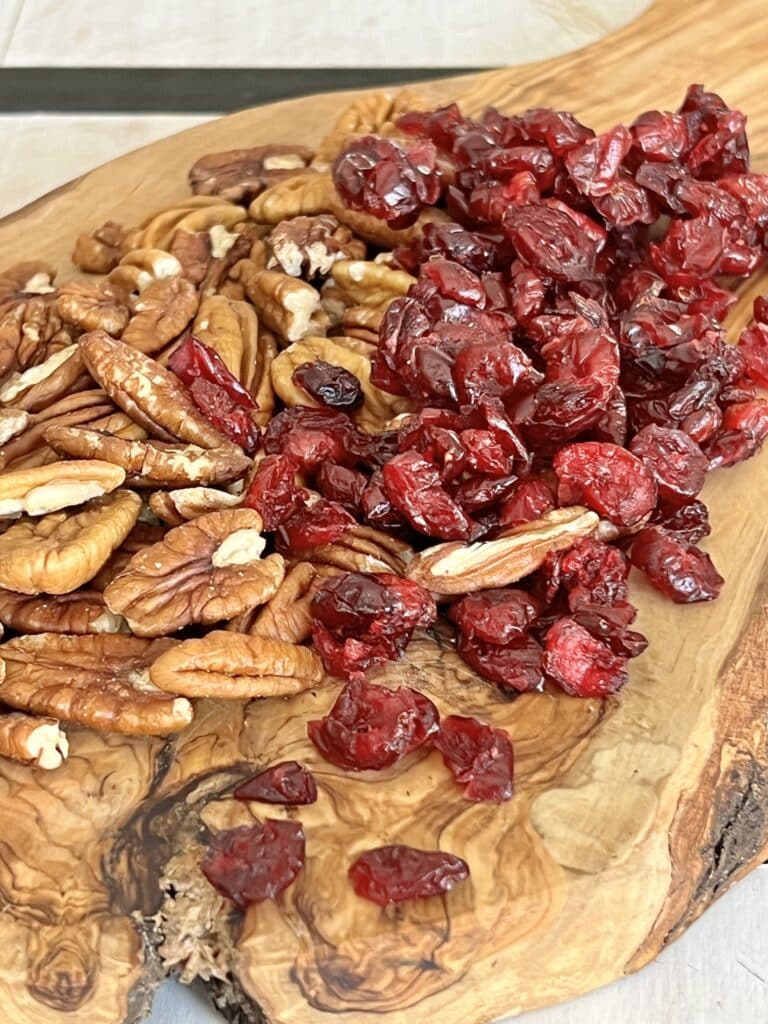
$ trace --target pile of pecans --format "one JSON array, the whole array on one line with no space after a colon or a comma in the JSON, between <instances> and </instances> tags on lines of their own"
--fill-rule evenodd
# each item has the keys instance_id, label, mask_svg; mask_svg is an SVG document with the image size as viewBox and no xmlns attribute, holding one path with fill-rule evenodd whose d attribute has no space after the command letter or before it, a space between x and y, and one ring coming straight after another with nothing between
<instances>
[{"instance_id":1,"label":"pile of pecans","mask_svg":"<svg viewBox=\"0 0 768 1024\"><path fill-rule=\"evenodd\" d=\"M73 259L82 274L62 282L45 262L20 263L0 275L0 620L13 635L0 648L2 659L0 753L50 769L68 754L62 722L133 734L170 734L191 722L195 697L244 699L295 694L336 676L347 680L345 730L371 708L356 696L370 670L400 657L415 630L431 626L440 604L457 628L457 650L478 673L510 693L557 686L571 695L599 697L619 690L646 640L633 629L627 583L630 561L676 602L716 598L723 581L697 542L709 532L706 508L697 498L708 471L753 456L768 433L768 405L755 391L768 383L768 303L760 299L738 346L728 345L721 325L734 298L727 285L763 266L768 235L768 177L750 172L743 115L695 85L676 114L653 111L599 136L571 115L549 110L466 119L455 106L427 113L412 94L366 97L353 104L318 148L265 146L205 156L189 172L193 195L129 228L111 221L77 239ZM326 725L321 741L336 764L344 753ZM496 792L511 793L511 747L508 773Z\"/></svg>"}]
</instances>

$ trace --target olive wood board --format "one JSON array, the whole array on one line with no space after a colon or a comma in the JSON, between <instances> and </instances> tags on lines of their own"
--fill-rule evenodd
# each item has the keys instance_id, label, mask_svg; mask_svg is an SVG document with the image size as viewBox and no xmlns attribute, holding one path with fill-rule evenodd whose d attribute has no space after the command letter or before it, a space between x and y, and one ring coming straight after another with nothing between
<instances>
[{"instance_id":1,"label":"olive wood board","mask_svg":"<svg viewBox=\"0 0 768 1024\"><path fill-rule=\"evenodd\" d=\"M471 674L441 636L419 638L384 677L424 689L444 713L474 714L510 730L516 750L516 796L501 807L466 802L434 752L415 755L385 773L346 774L321 761L306 738L305 721L327 711L338 685L286 699L249 703L199 703L193 726L172 741L132 739L70 729L71 756L62 769L48 773L9 763L0 765L0 1007L12 1024L118 1024L142 1017L165 970L159 951L212 978L210 987L232 1020L323 1024L342 1017L349 1024L396 1024L435 1018L447 1024L476 1024L573 997L644 966L734 882L762 861L768 848L768 769L766 663L768 636L768 453L744 465L714 474L704 490L714 529L707 547L727 580L721 599L710 605L675 607L633 577L633 598L640 606L638 626L652 641L622 694L602 702L535 693L510 701ZM434 105L456 100L472 115L491 103L507 113L545 104L572 111L599 130L651 108L675 109L691 81L702 81L748 114L754 167L768 171L768 16L761 0L683 4L663 0L632 24L584 50L541 63L423 84L417 88ZM73 239L110 217L128 225L186 193L186 170L203 153L270 142L317 143L353 94L336 93L274 104L213 121L109 163L0 222L0 265L40 256L67 270ZM302 759L316 774L321 798L302 812L309 858L301 877L279 898L238 915L201 880L197 866L206 826L249 820L249 807L223 798L258 766L286 758ZM357 852L389 841L450 850L470 862L472 879L444 897L384 910L353 895L345 870ZM750 282L732 317L734 331L745 321L760 282Z\"/></svg>"}]
</instances>

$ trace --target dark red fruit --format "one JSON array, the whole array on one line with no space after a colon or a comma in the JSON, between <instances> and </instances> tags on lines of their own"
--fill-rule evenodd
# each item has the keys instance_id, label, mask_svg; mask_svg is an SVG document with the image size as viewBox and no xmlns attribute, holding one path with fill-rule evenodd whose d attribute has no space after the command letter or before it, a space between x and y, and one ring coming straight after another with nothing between
<instances>
[{"instance_id":1,"label":"dark red fruit","mask_svg":"<svg viewBox=\"0 0 768 1024\"><path fill-rule=\"evenodd\" d=\"M586 538L562 555L559 564L560 579L567 592L569 608L573 611L584 605L610 606L626 600L628 592L627 583L629 564L621 551L596 539Z\"/></svg>"},{"instance_id":2,"label":"dark red fruit","mask_svg":"<svg viewBox=\"0 0 768 1024\"><path fill-rule=\"evenodd\" d=\"M610 131L598 136L570 149L565 158L565 165L576 187L582 194L593 197L608 196L617 184L620 168L632 145L632 137L626 127L620 125Z\"/></svg>"},{"instance_id":3,"label":"dark red fruit","mask_svg":"<svg viewBox=\"0 0 768 1024\"><path fill-rule=\"evenodd\" d=\"M460 858L444 851L425 851L402 845L387 845L365 852L354 861L348 872L356 894L381 906L416 899L444 895L469 876L469 866Z\"/></svg>"},{"instance_id":4,"label":"dark red fruit","mask_svg":"<svg viewBox=\"0 0 768 1024\"><path fill-rule=\"evenodd\" d=\"M265 530L272 531L299 509L303 507L305 501L308 496L307 492L296 484L295 477L299 467L295 460L286 455L271 455L266 457L259 463L243 499L243 504L258 511L262 517Z\"/></svg>"},{"instance_id":5,"label":"dark red fruit","mask_svg":"<svg viewBox=\"0 0 768 1024\"><path fill-rule=\"evenodd\" d=\"M293 372L292 381L323 406L334 409L349 410L354 409L362 403L363 399L362 387L358 378L348 370L322 360L300 364Z\"/></svg>"},{"instance_id":6,"label":"dark red fruit","mask_svg":"<svg viewBox=\"0 0 768 1024\"><path fill-rule=\"evenodd\" d=\"M211 840L207 851L201 863L202 872L213 887L241 910L270 898L275 898L292 883L305 863L305 838L300 822L268 819L263 822L217 833Z\"/></svg>"},{"instance_id":7,"label":"dark red fruit","mask_svg":"<svg viewBox=\"0 0 768 1024\"><path fill-rule=\"evenodd\" d=\"M715 568L709 556L694 545L674 537L659 527L648 527L639 533L633 543L630 555L633 565L645 573L652 585L677 603L690 603L713 600L719 595L724 581Z\"/></svg>"},{"instance_id":8,"label":"dark red fruit","mask_svg":"<svg viewBox=\"0 0 768 1024\"><path fill-rule=\"evenodd\" d=\"M542 662L542 648L533 637L525 635L504 644L492 643L481 639L477 636L471 636L461 633L458 640L457 649L463 660L480 675L507 691L525 692L540 689L544 681Z\"/></svg>"},{"instance_id":9,"label":"dark red fruit","mask_svg":"<svg viewBox=\"0 0 768 1024\"><path fill-rule=\"evenodd\" d=\"M683 431L661 427L655 424L650 424L637 433L630 445L631 452L642 460L653 476L657 486L660 501L669 508L677 508L690 503L703 487L708 467L708 459L695 442Z\"/></svg>"},{"instance_id":10,"label":"dark red fruit","mask_svg":"<svg viewBox=\"0 0 768 1024\"><path fill-rule=\"evenodd\" d=\"M442 486L439 471L435 465L415 452L405 452L396 456L382 468L382 489L394 508L405 517L414 529L428 536L445 540L468 539L472 533L472 522Z\"/></svg>"},{"instance_id":11,"label":"dark red fruit","mask_svg":"<svg viewBox=\"0 0 768 1024\"><path fill-rule=\"evenodd\" d=\"M647 649L648 641L642 634L627 628L637 614L635 608L627 603L620 603L610 607L599 605L583 604L574 612L572 618L595 638L604 642L614 654L626 658L635 658Z\"/></svg>"},{"instance_id":12,"label":"dark red fruit","mask_svg":"<svg viewBox=\"0 0 768 1024\"><path fill-rule=\"evenodd\" d=\"M310 740L326 760L348 771L381 770L391 766L432 739L438 733L439 715L436 706L422 694L408 687L392 689L358 680L345 685L328 715L322 719L308 722L307 731Z\"/></svg>"},{"instance_id":13,"label":"dark red fruit","mask_svg":"<svg viewBox=\"0 0 768 1024\"><path fill-rule=\"evenodd\" d=\"M583 504L618 526L627 527L641 521L655 507L657 496L656 485L648 469L636 456L615 444L591 442L569 445L559 451L552 462L558 479L558 499L561 506Z\"/></svg>"},{"instance_id":14,"label":"dark red fruit","mask_svg":"<svg viewBox=\"0 0 768 1024\"><path fill-rule=\"evenodd\" d=\"M168 368L179 377L184 384L189 387L195 379L202 378L223 388L232 400L245 408L255 411L259 408L254 399L228 369L216 351L190 334L174 351L168 361Z\"/></svg>"},{"instance_id":15,"label":"dark red fruit","mask_svg":"<svg viewBox=\"0 0 768 1024\"><path fill-rule=\"evenodd\" d=\"M628 679L625 657L615 655L606 644L596 638L583 626L570 617L563 617L549 629L545 639L544 668L547 675L569 695L579 697L602 697L616 692L624 686Z\"/></svg>"},{"instance_id":16,"label":"dark red fruit","mask_svg":"<svg viewBox=\"0 0 768 1024\"><path fill-rule=\"evenodd\" d=\"M700 501L696 501L670 512L659 510L651 517L651 525L657 525L680 540L693 544L710 534L711 530L707 507Z\"/></svg>"},{"instance_id":17,"label":"dark red fruit","mask_svg":"<svg viewBox=\"0 0 768 1024\"><path fill-rule=\"evenodd\" d=\"M577 282L594 277L596 260L599 247L591 237L568 215L557 209L532 204L521 206L508 206L503 219L505 232L512 243L521 261L543 276L566 282Z\"/></svg>"},{"instance_id":18,"label":"dark red fruit","mask_svg":"<svg viewBox=\"0 0 768 1024\"><path fill-rule=\"evenodd\" d=\"M501 508L500 523L501 527L513 527L537 520L556 507L556 500L554 491L548 482L540 478L531 477L518 482L504 500Z\"/></svg>"},{"instance_id":19,"label":"dark red fruit","mask_svg":"<svg viewBox=\"0 0 768 1024\"><path fill-rule=\"evenodd\" d=\"M505 343L477 341L467 345L458 353L453 368L453 376L459 403L472 405L484 397L503 398L517 391L530 392L542 379L541 374L534 369L528 356L512 342Z\"/></svg>"},{"instance_id":20,"label":"dark red fruit","mask_svg":"<svg viewBox=\"0 0 768 1024\"><path fill-rule=\"evenodd\" d=\"M451 715L443 719L434 745L442 753L443 759L456 781L464 786L464 798L473 801L488 801L500 803L510 799L513 794L513 780L514 760L512 743L506 732L492 727L471 717Z\"/></svg>"},{"instance_id":21,"label":"dark red fruit","mask_svg":"<svg viewBox=\"0 0 768 1024\"><path fill-rule=\"evenodd\" d=\"M319 499L311 505L302 505L280 524L277 531L277 540L279 548L289 552L300 551L323 545L332 544L356 525L356 520L341 504L323 499Z\"/></svg>"},{"instance_id":22,"label":"dark red fruit","mask_svg":"<svg viewBox=\"0 0 768 1024\"><path fill-rule=\"evenodd\" d=\"M313 777L306 767L296 761L285 761L266 768L239 785L233 792L234 799L292 806L312 804L317 800L317 786Z\"/></svg>"},{"instance_id":23,"label":"dark red fruit","mask_svg":"<svg viewBox=\"0 0 768 1024\"><path fill-rule=\"evenodd\" d=\"M506 644L522 638L536 622L540 613L540 604L526 591L510 588L497 588L469 594L450 605L448 616L467 637L475 637L492 644Z\"/></svg>"},{"instance_id":24,"label":"dark red fruit","mask_svg":"<svg viewBox=\"0 0 768 1024\"><path fill-rule=\"evenodd\" d=\"M354 514L358 513L362 495L368 484L368 479L362 472L343 466L335 465L331 463L323 463L319 469L316 478L316 485L321 494L330 501L336 502Z\"/></svg>"},{"instance_id":25,"label":"dark red fruit","mask_svg":"<svg viewBox=\"0 0 768 1024\"><path fill-rule=\"evenodd\" d=\"M324 462L343 463L349 461L351 448L356 431L352 422L346 413L323 408L316 409L297 405L280 413L270 421L263 438L264 451L268 454L284 454L292 457L301 469L310 470L317 468Z\"/></svg>"}]
</instances>

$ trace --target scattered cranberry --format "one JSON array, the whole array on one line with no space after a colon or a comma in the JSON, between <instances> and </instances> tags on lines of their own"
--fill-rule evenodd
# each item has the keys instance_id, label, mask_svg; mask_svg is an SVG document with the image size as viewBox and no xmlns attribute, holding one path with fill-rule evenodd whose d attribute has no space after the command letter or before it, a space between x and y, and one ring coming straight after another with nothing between
<instances>
[{"instance_id":1,"label":"scattered cranberry","mask_svg":"<svg viewBox=\"0 0 768 1024\"><path fill-rule=\"evenodd\" d=\"M656 482L660 501L669 508L677 508L690 503L703 487L709 461L699 447L685 432L650 424L637 433L630 445L630 450L646 464Z\"/></svg>"},{"instance_id":2,"label":"scattered cranberry","mask_svg":"<svg viewBox=\"0 0 768 1024\"><path fill-rule=\"evenodd\" d=\"M611 606L626 600L628 592L627 581L629 565L625 556L619 549L592 538L585 538L559 559L559 577L567 592L569 608L573 611L586 604L598 604L602 606Z\"/></svg>"},{"instance_id":3,"label":"scattered cranberry","mask_svg":"<svg viewBox=\"0 0 768 1024\"><path fill-rule=\"evenodd\" d=\"M317 786L313 777L306 767L296 761L286 761L266 768L239 785L233 792L235 799L293 806L312 804L317 800Z\"/></svg>"},{"instance_id":4,"label":"scattered cranberry","mask_svg":"<svg viewBox=\"0 0 768 1024\"><path fill-rule=\"evenodd\" d=\"M202 872L213 887L241 910L270 898L275 898L292 883L305 863L305 839L301 825L295 821L267 819L263 822L216 833L201 863Z\"/></svg>"},{"instance_id":5,"label":"scattered cranberry","mask_svg":"<svg viewBox=\"0 0 768 1024\"><path fill-rule=\"evenodd\" d=\"M467 637L474 637L492 644L505 644L522 638L537 620L540 613L540 607L536 599L525 591L511 588L500 588L482 591L464 596L449 607L448 616Z\"/></svg>"},{"instance_id":6,"label":"scattered cranberry","mask_svg":"<svg viewBox=\"0 0 768 1024\"><path fill-rule=\"evenodd\" d=\"M501 506L500 523L501 527L510 527L519 526L537 520L556 507L556 500L554 492L549 483L542 479L533 477L517 482L505 498Z\"/></svg>"},{"instance_id":7,"label":"scattered cranberry","mask_svg":"<svg viewBox=\"0 0 768 1024\"><path fill-rule=\"evenodd\" d=\"M329 714L322 719L308 722L307 729L310 740L326 760L348 771L381 770L391 766L432 739L437 734L439 723L438 711L434 704L422 694L408 687L392 689L358 680L347 684L341 692Z\"/></svg>"},{"instance_id":8,"label":"scattered cranberry","mask_svg":"<svg viewBox=\"0 0 768 1024\"><path fill-rule=\"evenodd\" d=\"M350 410L359 406L363 400L362 388L359 379L347 370L323 360L317 360L299 365L292 374L292 381L323 406L334 409Z\"/></svg>"},{"instance_id":9,"label":"scattered cranberry","mask_svg":"<svg viewBox=\"0 0 768 1024\"><path fill-rule=\"evenodd\" d=\"M583 504L618 526L627 527L638 523L654 509L657 497L656 485L648 469L636 456L615 444L588 442L567 446L559 451L552 462L558 479L558 497L561 505Z\"/></svg>"},{"instance_id":10,"label":"scattered cranberry","mask_svg":"<svg viewBox=\"0 0 768 1024\"><path fill-rule=\"evenodd\" d=\"M677 538L658 527L648 527L641 531L634 540L631 551L632 564L643 571L653 586L677 603L690 603L712 600L719 595L724 581L715 568L709 556L693 544Z\"/></svg>"},{"instance_id":11,"label":"scattered cranberry","mask_svg":"<svg viewBox=\"0 0 768 1024\"><path fill-rule=\"evenodd\" d=\"M298 406L281 412L270 421L263 438L264 451L268 454L283 454L292 457L300 468L306 470L315 469L325 462L343 463L349 460L350 449L355 433L354 425L346 413L323 408L316 409L302 406Z\"/></svg>"},{"instance_id":12,"label":"scattered cranberry","mask_svg":"<svg viewBox=\"0 0 768 1024\"><path fill-rule=\"evenodd\" d=\"M527 635L503 644L488 642L476 636L461 634L458 641L457 649L463 660L480 675L494 683L507 692L525 692L541 689L544 681L541 645L532 637Z\"/></svg>"},{"instance_id":13,"label":"scattered cranberry","mask_svg":"<svg viewBox=\"0 0 768 1024\"><path fill-rule=\"evenodd\" d=\"M268 455L259 463L243 499L243 504L258 511L262 517L265 530L272 531L303 506L308 495L306 491L295 483L295 478L299 465L290 456L280 455Z\"/></svg>"},{"instance_id":14,"label":"scattered cranberry","mask_svg":"<svg viewBox=\"0 0 768 1024\"><path fill-rule=\"evenodd\" d=\"M468 539L472 533L472 522L442 486L438 469L435 465L415 452L406 452L391 459L382 469L382 485L384 492L394 508L406 518L414 529L429 536L445 540Z\"/></svg>"},{"instance_id":15,"label":"scattered cranberry","mask_svg":"<svg viewBox=\"0 0 768 1024\"><path fill-rule=\"evenodd\" d=\"M356 894L381 906L416 899L443 895L470 876L469 866L460 857L441 851L425 851L399 844L380 847L363 853L351 865L348 873Z\"/></svg>"},{"instance_id":16,"label":"scattered cranberry","mask_svg":"<svg viewBox=\"0 0 768 1024\"><path fill-rule=\"evenodd\" d=\"M617 692L627 681L626 658L614 654L606 644L592 635L586 628L570 617L563 617L550 628L545 640L544 669L548 676L569 695L580 697L602 697Z\"/></svg>"},{"instance_id":17,"label":"scattered cranberry","mask_svg":"<svg viewBox=\"0 0 768 1024\"><path fill-rule=\"evenodd\" d=\"M359 512L362 496L368 484L368 478L360 471L331 463L323 463L319 468L316 479L317 488L324 497L343 506L354 515Z\"/></svg>"},{"instance_id":18,"label":"scattered cranberry","mask_svg":"<svg viewBox=\"0 0 768 1024\"><path fill-rule=\"evenodd\" d=\"M513 773L514 761L512 743L506 732L487 725L473 718L453 715L443 719L434 744L443 755L443 759L456 781L464 786L464 796L470 801L488 801L500 803L510 799L513 793Z\"/></svg>"},{"instance_id":19,"label":"scattered cranberry","mask_svg":"<svg viewBox=\"0 0 768 1024\"><path fill-rule=\"evenodd\" d=\"M310 549L318 546L332 544L356 525L356 520L344 507L336 502L321 499L310 505L302 505L281 522L277 531L278 547L282 550L292 552Z\"/></svg>"}]
</instances>

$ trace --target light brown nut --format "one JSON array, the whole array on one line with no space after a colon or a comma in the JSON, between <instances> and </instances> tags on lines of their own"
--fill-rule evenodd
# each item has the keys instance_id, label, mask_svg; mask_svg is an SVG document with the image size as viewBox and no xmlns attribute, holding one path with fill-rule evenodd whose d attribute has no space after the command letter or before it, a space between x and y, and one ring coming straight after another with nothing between
<instances>
[{"instance_id":1,"label":"light brown nut","mask_svg":"<svg viewBox=\"0 0 768 1024\"><path fill-rule=\"evenodd\" d=\"M241 504L241 496L229 493L228 491L204 486L200 487L183 488L171 491L158 491L151 495L149 501L150 509L162 520L172 526L176 526L205 514L237 507Z\"/></svg>"},{"instance_id":2,"label":"light brown nut","mask_svg":"<svg viewBox=\"0 0 768 1024\"><path fill-rule=\"evenodd\" d=\"M123 571L136 553L162 540L168 528L163 525L151 525L144 522L138 521L132 529L122 544L116 549L89 583L89 589L103 592L107 585Z\"/></svg>"},{"instance_id":3,"label":"light brown nut","mask_svg":"<svg viewBox=\"0 0 768 1024\"><path fill-rule=\"evenodd\" d=\"M311 318L319 309L319 294L311 285L278 272L265 269L255 274L245 282L247 295L255 307L260 319L268 328L287 341L297 341L311 333Z\"/></svg>"},{"instance_id":4,"label":"light brown nut","mask_svg":"<svg viewBox=\"0 0 768 1024\"><path fill-rule=\"evenodd\" d=\"M193 718L191 705L183 698L172 698L152 685L148 671L155 659L166 651L173 642L165 638L151 641L119 634L71 636L48 633L19 637L0 646L0 653L6 665L6 678L0 685L0 699L13 707L101 730L137 735L163 735L183 729Z\"/></svg>"},{"instance_id":5,"label":"light brown nut","mask_svg":"<svg viewBox=\"0 0 768 1024\"><path fill-rule=\"evenodd\" d=\"M313 151L303 146L271 145L204 155L189 170L188 178L191 189L196 195L217 196L230 201L248 203L280 174L293 173L307 165L312 158Z\"/></svg>"},{"instance_id":6,"label":"light brown nut","mask_svg":"<svg viewBox=\"0 0 768 1024\"><path fill-rule=\"evenodd\" d=\"M125 413L115 410L91 420L88 425L91 429L114 435L127 440L137 441L146 439L148 435L146 430L137 424Z\"/></svg>"},{"instance_id":7,"label":"light brown nut","mask_svg":"<svg viewBox=\"0 0 768 1024\"><path fill-rule=\"evenodd\" d=\"M273 255L268 266L272 268L278 267L289 276L312 278L318 274L326 276L337 261L347 259L364 260L366 252L365 243L359 240L331 214L321 214L314 217L296 217L277 224L268 238Z\"/></svg>"},{"instance_id":8,"label":"light brown nut","mask_svg":"<svg viewBox=\"0 0 768 1024\"><path fill-rule=\"evenodd\" d=\"M181 274L194 285L198 285L206 278L212 259L212 246L209 232L191 232L184 230L176 230L170 249L171 254L178 260L181 268Z\"/></svg>"},{"instance_id":9,"label":"light brown nut","mask_svg":"<svg viewBox=\"0 0 768 1024\"><path fill-rule=\"evenodd\" d=\"M56 309L63 320L85 331L103 330L112 335L119 336L125 328L129 319L129 310L122 300L123 296L117 289L107 283L101 283L72 281L60 286L56 299Z\"/></svg>"},{"instance_id":10,"label":"light brown nut","mask_svg":"<svg viewBox=\"0 0 768 1024\"><path fill-rule=\"evenodd\" d=\"M5 379L10 372L22 370L41 362L60 348L72 343L73 338L63 331L61 319L51 296L46 295L32 298L10 309L0 317L0 380Z\"/></svg>"},{"instance_id":11,"label":"light brown nut","mask_svg":"<svg viewBox=\"0 0 768 1024\"><path fill-rule=\"evenodd\" d=\"M83 336L80 344L89 372L112 400L136 422L142 426L153 436L164 441L185 441L206 448L218 448L228 443L199 412L176 376L165 369L157 362L123 342L115 340L103 332L97 331Z\"/></svg>"},{"instance_id":12,"label":"light brown nut","mask_svg":"<svg viewBox=\"0 0 768 1024\"><path fill-rule=\"evenodd\" d=\"M57 350L43 362L10 376L0 389L0 402L32 413L48 407L59 399L86 385L88 381L83 358L76 343Z\"/></svg>"},{"instance_id":13,"label":"light brown nut","mask_svg":"<svg viewBox=\"0 0 768 1024\"><path fill-rule=\"evenodd\" d=\"M408 566L414 558L414 550L410 545L391 535L373 528L360 525L356 525L335 543L316 547L302 553L313 565L334 567L341 571L407 574Z\"/></svg>"},{"instance_id":14,"label":"light brown nut","mask_svg":"<svg viewBox=\"0 0 768 1024\"><path fill-rule=\"evenodd\" d=\"M134 633L143 636L154 636L173 632L191 623L211 624L232 618L246 609L267 601L275 593L284 575L284 560L279 554L261 558L265 543L261 535L262 519L251 509L232 509L208 514L170 530L160 542L135 554L122 573L105 588L105 600L112 611L125 617Z\"/></svg>"},{"instance_id":15,"label":"light brown nut","mask_svg":"<svg viewBox=\"0 0 768 1024\"><path fill-rule=\"evenodd\" d=\"M47 594L31 596L0 589L0 622L19 633L37 633L48 632L72 634L127 632L127 626L121 616L116 616L107 609L100 592L93 590L78 590L68 594L53 596Z\"/></svg>"},{"instance_id":16,"label":"light brown nut","mask_svg":"<svg viewBox=\"0 0 768 1024\"><path fill-rule=\"evenodd\" d=\"M219 294L203 298L191 332L195 338L214 349L229 370L246 389L250 390L254 380L258 345L258 322L254 309L246 302L232 302Z\"/></svg>"},{"instance_id":17,"label":"light brown nut","mask_svg":"<svg viewBox=\"0 0 768 1024\"><path fill-rule=\"evenodd\" d=\"M56 273L55 269L49 264L42 261L25 261L16 264L0 273L0 316L16 305L25 302L30 295L53 291L52 281Z\"/></svg>"},{"instance_id":18,"label":"light brown nut","mask_svg":"<svg viewBox=\"0 0 768 1024\"><path fill-rule=\"evenodd\" d=\"M380 325L387 308L386 304L378 307L365 306L359 305L347 307L343 312L340 321L340 327L343 334L361 340L374 347L378 344Z\"/></svg>"},{"instance_id":19,"label":"light brown nut","mask_svg":"<svg viewBox=\"0 0 768 1024\"><path fill-rule=\"evenodd\" d=\"M145 288L133 305L134 313L122 335L122 341L142 352L152 354L159 351L183 331L196 313L198 306L198 296L193 284L181 276L158 279Z\"/></svg>"},{"instance_id":20,"label":"light brown nut","mask_svg":"<svg viewBox=\"0 0 768 1024\"><path fill-rule=\"evenodd\" d=\"M156 248L169 251L175 234L177 230L193 231L206 231L216 224L221 224L229 228L246 219L246 213L243 208L213 196L191 196L172 206L164 208L149 215L142 223L137 247Z\"/></svg>"},{"instance_id":21,"label":"light brown nut","mask_svg":"<svg viewBox=\"0 0 768 1024\"><path fill-rule=\"evenodd\" d=\"M174 486L190 486L196 484L223 484L243 476L251 465L251 460L233 445L215 449L204 449L194 445L175 444L157 441L129 440L91 428L54 426L47 429L44 435L45 441L59 454L80 459L98 459L121 467L125 472L129 484L137 487Z\"/></svg>"},{"instance_id":22,"label":"light brown nut","mask_svg":"<svg viewBox=\"0 0 768 1024\"><path fill-rule=\"evenodd\" d=\"M208 697L216 699L249 699L259 697L289 696L317 686L323 681L324 675L320 660L310 649L279 641L221 630L209 632L204 638L184 641L168 651L155 661L150 670L150 678L155 685L169 693L193 697Z\"/></svg>"},{"instance_id":23,"label":"light brown nut","mask_svg":"<svg viewBox=\"0 0 768 1024\"><path fill-rule=\"evenodd\" d=\"M268 425L275 409L275 394L271 376L271 365L278 352L277 340L273 334L260 326L258 334L257 352L253 382L251 386L251 394L257 405L258 411L253 413L253 417L258 426L264 428Z\"/></svg>"},{"instance_id":24,"label":"light brown nut","mask_svg":"<svg viewBox=\"0 0 768 1024\"><path fill-rule=\"evenodd\" d=\"M124 482L125 474L120 468L103 461L73 461L56 463L38 469L10 471L0 474L0 517L24 513L34 516L42 515L85 502L93 498L110 493Z\"/></svg>"},{"instance_id":25,"label":"light brown nut","mask_svg":"<svg viewBox=\"0 0 768 1024\"><path fill-rule=\"evenodd\" d=\"M467 544L460 542L447 542L425 549L414 557L406 571L406 575L434 593L449 596L504 586L517 581L539 568L549 553L569 549L580 540L594 533L598 524L598 516L579 505L555 510L532 522L513 529L498 539Z\"/></svg>"},{"instance_id":26,"label":"light brown nut","mask_svg":"<svg viewBox=\"0 0 768 1024\"><path fill-rule=\"evenodd\" d=\"M0 409L0 446L6 445L10 441L23 433L30 425L32 419L29 413L24 410L13 408L7 408L5 409Z\"/></svg>"},{"instance_id":27,"label":"light brown nut","mask_svg":"<svg viewBox=\"0 0 768 1024\"><path fill-rule=\"evenodd\" d=\"M332 277L347 297L349 305L362 305L376 308L387 305L397 297L405 296L412 285L416 284L416 278L402 270L394 269L380 263L369 261L351 259L338 262L332 268Z\"/></svg>"},{"instance_id":28,"label":"light brown nut","mask_svg":"<svg viewBox=\"0 0 768 1024\"><path fill-rule=\"evenodd\" d=\"M370 134L383 135L391 135L395 130L393 122L402 114L410 110L424 109L425 103L423 96L411 89L402 89L396 95L386 92L371 92L358 97L340 114L331 131L321 142L311 166L321 169L326 169L348 144L351 138Z\"/></svg>"},{"instance_id":29,"label":"light brown nut","mask_svg":"<svg viewBox=\"0 0 768 1024\"><path fill-rule=\"evenodd\" d=\"M182 272L182 265L175 255L162 249L150 248L139 248L126 253L109 275L108 281L125 294L140 293L158 281L180 276Z\"/></svg>"},{"instance_id":30,"label":"light brown nut","mask_svg":"<svg viewBox=\"0 0 768 1024\"><path fill-rule=\"evenodd\" d=\"M36 519L22 519L0 535L0 587L28 595L70 593L90 581L109 558L113 550L123 542L138 518L142 503L137 495L129 491L122 490L89 503L75 515L59 512Z\"/></svg>"},{"instance_id":31,"label":"light brown nut","mask_svg":"<svg viewBox=\"0 0 768 1024\"><path fill-rule=\"evenodd\" d=\"M68 743L65 735L56 719L40 717L17 712L0 715L0 756L48 770L55 769L61 765L68 755Z\"/></svg>"},{"instance_id":32,"label":"light brown nut","mask_svg":"<svg viewBox=\"0 0 768 1024\"><path fill-rule=\"evenodd\" d=\"M83 272L98 274L107 274L117 265L125 252L130 246L135 229L127 229L114 221L108 221L90 234L85 233L78 235L71 261Z\"/></svg>"},{"instance_id":33,"label":"light brown nut","mask_svg":"<svg viewBox=\"0 0 768 1024\"><path fill-rule=\"evenodd\" d=\"M43 434L48 425L77 425L81 423L89 423L95 418L107 415L115 409L100 390L93 389L76 393L61 399L45 409L31 416L26 413L18 413L28 417L28 423L23 432L4 443L0 449L0 470L8 467L16 460L44 447ZM3 413L13 414L16 410L4 410Z\"/></svg>"},{"instance_id":34,"label":"light brown nut","mask_svg":"<svg viewBox=\"0 0 768 1024\"><path fill-rule=\"evenodd\" d=\"M299 562L290 569L275 595L262 608L250 611L229 624L227 629L293 644L300 644L310 638L312 631L311 601L318 586L329 574L327 568L318 569L309 562Z\"/></svg>"}]
</instances>

